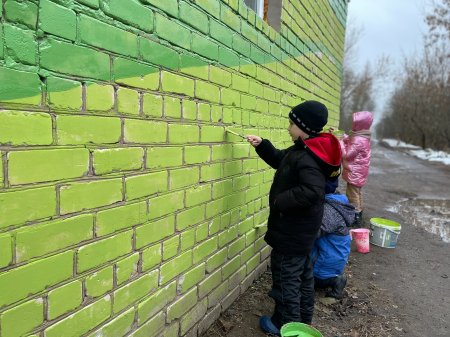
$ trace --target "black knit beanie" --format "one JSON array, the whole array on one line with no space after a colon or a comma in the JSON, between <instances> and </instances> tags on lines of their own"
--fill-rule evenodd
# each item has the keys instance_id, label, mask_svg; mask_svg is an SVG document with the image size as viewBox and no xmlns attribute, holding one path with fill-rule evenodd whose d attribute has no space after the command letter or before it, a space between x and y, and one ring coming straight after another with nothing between
<instances>
[{"instance_id":1,"label":"black knit beanie","mask_svg":"<svg viewBox=\"0 0 450 337\"><path fill-rule=\"evenodd\" d=\"M328 111L325 105L319 102L315 101L306 101L294 107L289 113L289 118L303 131L309 135L317 135L321 132L323 128L327 123L328 115Z\"/></svg>"}]
</instances>

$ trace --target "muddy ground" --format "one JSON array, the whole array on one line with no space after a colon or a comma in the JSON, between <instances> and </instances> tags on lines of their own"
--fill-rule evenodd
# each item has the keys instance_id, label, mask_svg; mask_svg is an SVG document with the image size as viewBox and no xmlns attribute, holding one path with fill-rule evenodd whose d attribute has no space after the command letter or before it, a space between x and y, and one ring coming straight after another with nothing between
<instances>
[{"instance_id":1,"label":"muddy ground","mask_svg":"<svg viewBox=\"0 0 450 337\"><path fill-rule=\"evenodd\" d=\"M404 151L374 144L372 152L372 161L368 184L362 189L366 204L364 218L367 228L371 217L383 217L401 222L402 228L395 250L371 245L369 254L358 253L353 246L346 272L348 280L344 298L339 301L331 301L321 292L316 292L316 304L313 326L320 330L324 337L346 336L357 337L399 336L406 337L450 337L450 245L449 241L450 217L450 167L443 164L427 162L410 156ZM274 302L266 295L271 285L271 276L268 270L244 293L231 306L209 329L202 337L262 337L267 336L258 328L258 318L263 314L271 314ZM346 187L341 183L339 190L344 193Z\"/></svg>"}]
</instances>

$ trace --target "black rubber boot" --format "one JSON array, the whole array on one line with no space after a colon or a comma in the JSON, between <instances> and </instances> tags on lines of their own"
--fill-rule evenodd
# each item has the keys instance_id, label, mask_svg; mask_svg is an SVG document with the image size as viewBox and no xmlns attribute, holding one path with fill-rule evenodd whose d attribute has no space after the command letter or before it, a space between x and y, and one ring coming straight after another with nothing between
<instances>
[{"instance_id":1,"label":"black rubber boot","mask_svg":"<svg viewBox=\"0 0 450 337\"><path fill-rule=\"evenodd\" d=\"M355 213L355 217L353 223L352 222L352 227L358 228L362 227L363 223L362 218L362 211Z\"/></svg>"},{"instance_id":2,"label":"black rubber boot","mask_svg":"<svg viewBox=\"0 0 450 337\"><path fill-rule=\"evenodd\" d=\"M338 299L342 299L343 295L343 291L346 285L347 281L346 275L345 274L341 274L335 278L335 282L330 291L326 293L326 297L332 297Z\"/></svg>"}]
</instances>

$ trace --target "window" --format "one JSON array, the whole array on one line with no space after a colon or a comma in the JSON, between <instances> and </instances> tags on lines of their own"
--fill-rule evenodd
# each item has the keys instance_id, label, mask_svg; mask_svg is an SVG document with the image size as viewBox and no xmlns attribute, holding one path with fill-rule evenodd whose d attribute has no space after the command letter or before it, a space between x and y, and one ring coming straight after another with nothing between
<instances>
[{"instance_id":1,"label":"window","mask_svg":"<svg viewBox=\"0 0 450 337\"><path fill-rule=\"evenodd\" d=\"M244 0L245 4L251 9L259 16L277 31L280 32L281 20L281 16L282 0Z\"/></svg>"},{"instance_id":2,"label":"window","mask_svg":"<svg viewBox=\"0 0 450 337\"><path fill-rule=\"evenodd\" d=\"M251 9L255 12L262 18L264 17L264 0L244 0L245 4Z\"/></svg>"}]
</instances>

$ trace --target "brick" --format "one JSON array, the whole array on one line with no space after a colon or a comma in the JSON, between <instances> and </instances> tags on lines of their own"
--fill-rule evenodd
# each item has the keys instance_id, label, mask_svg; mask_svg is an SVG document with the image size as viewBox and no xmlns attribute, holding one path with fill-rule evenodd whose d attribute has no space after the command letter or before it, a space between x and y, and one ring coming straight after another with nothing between
<instances>
[{"instance_id":1,"label":"brick","mask_svg":"<svg viewBox=\"0 0 450 337\"><path fill-rule=\"evenodd\" d=\"M231 73L219 67L211 65L210 68L210 81L211 81L217 84L222 87L229 87L231 84L231 80L232 76Z\"/></svg>"},{"instance_id":2,"label":"brick","mask_svg":"<svg viewBox=\"0 0 450 337\"><path fill-rule=\"evenodd\" d=\"M40 43L40 66L43 68L60 73L109 81L110 77L110 58L108 54L92 49L60 41L55 40L51 38L47 38Z\"/></svg>"},{"instance_id":3,"label":"brick","mask_svg":"<svg viewBox=\"0 0 450 337\"><path fill-rule=\"evenodd\" d=\"M84 15L80 15L78 24L81 41L86 44L108 50L123 55L136 57L138 53L137 35L104 23Z\"/></svg>"},{"instance_id":4,"label":"brick","mask_svg":"<svg viewBox=\"0 0 450 337\"><path fill-rule=\"evenodd\" d=\"M0 193L0 204L2 205L0 208L0 228L9 227L7 226L22 224L29 221L45 218L55 215L56 211L56 193L54 187L46 187L42 188L4 192Z\"/></svg>"},{"instance_id":5,"label":"brick","mask_svg":"<svg viewBox=\"0 0 450 337\"><path fill-rule=\"evenodd\" d=\"M177 231L180 231L188 227L190 227L201 222L205 219L205 205L201 205L196 207L188 209L184 209L184 210L177 214L176 223L176 227Z\"/></svg>"},{"instance_id":6,"label":"brick","mask_svg":"<svg viewBox=\"0 0 450 337\"><path fill-rule=\"evenodd\" d=\"M30 263L7 272L0 274L0 289L4 290L0 299L0 307L10 304L25 298L30 295L35 294L49 287L72 277L73 271L73 252L69 251L58 255L56 255ZM33 282L29 282L32 278Z\"/></svg>"},{"instance_id":7,"label":"brick","mask_svg":"<svg viewBox=\"0 0 450 337\"><path fill-rule=\"evenodd\" d=\"M209 224L210 223L206 222L197 226L196 225L195 234L195 242L199 242L204 240L208 237L209 231Z\"/></svg>"},{"instance_id":8,"label":"brick","mask_svg":"<svg viewBox=\"0 0 450 337\"><path fill-rule=\"evenodd\" d=\"M52 124L51 115L44 113L20 111L9 111L5 110L0 112L0 144L9 145L50 145L52 142ZM26 130L26 132L17 132L17 130Z\"/></svg>"},{"instance_id":9,"label":"brick","mask_svg":"<svg viewBox=\"0 0 450 337\"><path fill-rule=\"evenodd\" d=\"M182 48L189 50L191 41L191 32L186 28L175 21L168 19L160 14L156 12L156 27L155 31L157 35L161 38L166 40Z\"/></svg>"},{"instance_id":10,"label":"brick","mask_svg":"<svg viewBox=\"0 0 450 337\"><path fill-rule=\"evenodd\" d=\"M51 320L56 318L70 311L72 311L79 307L83 300L82 284L79 280L66 284L53 290L48 293L48 319Z\"/></svg>"},{"instance_id":11,"label":"brick","mask_svg":"<svg viewBox=\"0 0 450 337\"><path fill-rule=\"evenodd\" d=\"M237 54L229 49L220 46L219 49L219 64L231 68L236 68L239 66L240 62L238 54Z\"/></svg>"},{"instance_id":12,"label":"brick","mask_svg":"<svg viewBox=\"0 0 450 337\"><path fill-rule=\"evenodd\" d=\"M235 51L242 55L246 57L249 57L250 55L250 42L244 39L239 35L235 34L234 36L233 34L233 39L232 46Z\"/></svg>"},{"instance_id":13,"label":"brick","mask_svg":"<svg viewBox=\"0 0 450 337\"><path fill-rule=\"evenodd\" d=\"M77 250L77 271L80 273L103 264L131 252L132 248L132 230L127 232L121 233L105 239L83 246Z\"/></svg>"},{"instance_id":14,"label":"brick","mask_svg":"<svg viewBox=\"0 0 450 337\"><path fill-rule=\"evenodd\" d=\"M245 237L243 236L241 236L233 242L228 246L228 258L232 258L239 254L239 253L245 249Z\"/></svg>"},{"instance_id":15,"label":"brick","mask_svg":"<svg viewBox=\"0 0 450 337\"><path fill-rule=\"evenodd\" d=\"M152 40L141 37L139 39L140 52L144 60L157 65L162 66L166 68L174 70L178 70L180 65L180 57L179 53L172 49L159 43Z\"/></svg>"},{"instance_id":16,"label":"brick","mask_svg":"<svg viewBox=\"0 0 450 337\"><path fill-rule=\"evenodd\" d=\"M197 303L197 288L193 288L188 292L184 295L178 299L172 304L168 306L167 311L167 322L169 323L175 319L180 318L191 308Z\"/></svg>"},{"instance_id":17,"label":"brick","mask_svg":"<svg viewBox=\"0 0 450 337\"><path fill-rule=\"evenodd\" d=\"M218 52L218 48L219 48L216 42L198 34L192 34L192 51L209 59L217 61L219 56Z\"/></svg>"},{"instance_id":18,"label":"brick","mask_svg":"<svg viewBox=\"0 0 450 337\"><path fill-rule=\"evenodd\" d=\"M178 1L176 0L166 0L162 2L163 1L157 0L143 0L143 2L148 3L162 10L172 16L177 17L178 17Z\"/></svg>"},{"instance_id":19,"label":"brick","mask_svg":"<svg viewBox=\"0 0 450 337\"><path fill-rule=\"evenodd\" d=\"M233 31L221 23L215 20L211 19L210 22L210 33L212 38L229 47L233 46L232 45Z\"/></svg>"},{"instance_id":20,"label":"brick","mask_svg":"<svg viewBox=\"0 0 450 337\"><path fill-rule=\"evenodd\" d=\"M164 331L165 329L165 316L163 312L160 312L149 320L141 325L141 326L130 335L128 336L133 337L140 337L157 336L159 331L160 333L164 327ZM148 1L150 0L145 0Z\"/></svg>"},{"instance_id":21,"label":"brick","mask_svg":"<svg viewBox=\"0 0 450 337\"><path fill-rule=\"evenodd\" d=\"M89 160L89 151L86 149L60 149L54 150L49 150L14 151L8 153L8 176L10 185L14 185L74 178L82 177L88 172ZM28 169L32 166L32 170Z\"/></svg>"},{"instance_id":22,"label":"brick","mask_svg":"<svg viewBox=\"0 0 450 337\"><path fill-rule=\"evenodd\" d=\"M102 3L102 8L104 12L108 15L113 17L118 20L127 24L143 30L147 32L151 32L153 28L153 12L149 9L135 0L131 0L126 2L126 3L121 0L103 0Z\"/></svg>"},{"instance_id":23,"label":"brick","mask_svg":"<svg viewBox=\"0 0 450 337\"><path fill-rule=\"evenodd\" d=\"M35 65L37 60L36 58L37 52L37 44L34 32L29 30L24 30L17 27L6 24L4 24L3 27L6 50L7 54L17 63L23 63L31 65Z\"/></svg>"},{"instance_id":24,"label":"brick","mask_svg":"<svg viewBox=\"0 0 450 337\"><path fill-rule=\"evenodd\" d=\"M214 253L214 255L213 255L207 259L206 264L206 269L208 273L210 273L218 268L223 265L224 265L227 260L227 250L228 249L224 248L223 249L219 251Z\"/></svg>"},{"instance_id":25,"label":"brick","mask_svg":"<svg viewBox=\"0 0 450 337\"><path fill-rule=\"evenodd\" d=\"M138 320L139 326L148 319L152 317L159 312L169 303L175 298L176 294L176 284L177 283L173 282L161 289L160 289L149 297L140 303L139 303L137 311L138 313Z\"/></svg>"},{"instance_id":26,"label":"brick","mask_svg":"<svg viewBox=\"0 0 450 337\"><path fill-rule=\"evenodd\" d=\"M195 184L199 182L199 167L187 167L185 168L170 170L169 177L169 185L171 190L177 189Z\"/></svg>"},{"instance_id":27,"label":"brick","mask_svg":"<svg viewBox=\"0 0 450 337\"><path fill-rule=\"evenodd\" d=\"M181 236L177 235L173 237L168 239L163 242L163 260L167 260L173 257L178 253L180 245L180 237Z\"/></svg>"},{"instance_id":28,"label":"brick","mask_svg":"<svg viewBox=\"0 0 450 337\"><path fill-rule=\"evenodd\" d=\"M182 118L184 119L191 120L195 120L197 116L197 105L195 101L187 100L188 99L183 99L182 104Z\"/></svg>"},{"instance_id":29,"label":"brick","mask_svg":"<svg viewBox=\"0 0 450 337\"><path fill-rule=\"evenodd\" d=\"M86 214L66 219L53 221L38 225L24 227L16 231L16 261L20 262L28 260L34 257L41 256L79 243L86 240L93 238L93 215Z\"/></svg>"},{"instance_id":30,"label":"brick","mask_svg":"<svg viewBox=\"0 0 450 337\"><path fill-rule=\"evenodd\" d=\"M188 251L161 265L160 270L160 285L165 284L174 278L190 268L191 268L192 264L192 251Z\"/></svg>"},{"instance_id":31,"label":"brick","mask_svg":"<svg viewBox=\"0 0 450 337\"><path fill-rule=\"evenodd\" d=\"M65 335L70 331L70 336L80 336L84 334L109 318L111 314L111 297L108 295L101 299L56 323L45 330L45 337L59 337Z\"/></svg>"},{"instance_id":32,"label":"brick","mask_svg":"<svg viewBox=\"0 0 450 337\"><path fill-rule=\"evenodd\" d=\"M211 200L211 185L207 184L209 185L197 186L196 186L188 190L186 190L186 199L185 197L186 207L189 207L197 205L198 205Z\"/></svg>"},{"instance_id":33,"label":"brick","mask_svg":"<svg viewBox=\"0 0 450 337\"><path fill-rule=\"evenodd\" d=\"M116 263L116 281L118 285L120 285L125 282L129 280L133 276L137 275L138 271L138 265L140 257L139 258L139 253L136 253L132 255L121 260Z\"/></svg>"},{"instance_id":34,"label":"brick","mask_svg":"<svg viewBox=\"0 0 450 337\"><path fill-rule=\"evenodd\" d=\"M180 19L197 30L202 32L207 35L209 31L209 24L207 15L202 12L194 7L191 3L187 3L183 1L180 1L179 9L180 11Z\"/></svg>"},{"instance_id":35,"label":"brick","mask_svg":"<svg viewBox=\"0 0 450 337\"><path fill-rule=\"evenodd\" d=\"M124 88L120 88L117 92L117 106L118 112L122 114L139 115L140 103L140 96L138 92L131 89Z\"/></svg>"},{"instance_id":36,"label":"brick","mask_svg":"<svg viewBox=\"0 0 450 337\"><path fill-rule=\"evenodd\" d=\"M216 251L218 247L218 242L217 237L214 237L201 243L196 246L193 250L193 258L194 264L196 264L201 261L203 261L206 257L210 255Z\"/></svg>"},{"instance_id":37,"label":"brick","mask_svg":"<svg viewBox=\"0 0 450 337\"><path fill-rule=\"evenodd\" d=\"M238 270L241 265L240 262L240 256L237 256L222 266L222 279L225 280L232 274Z\"/></svg>"},{"instance_id":38,"label":"brick","mask_svg":"<svg viewBox=\"0 0 450 337\"><path fill-rule=\"evenodd\" d=\"M209 74L209 67L208 63L194 54L187 53L183 53L180 57L180 71L183 73L206 80L208 80Z\"/></svg>"},{"instance_id":39,"label":"brick","mask_svg":"<svg viewBox=\"0 0 450 337\"><path fill-rule=\"evenodd\" d=\"M221 271L219 270L212 273L211 273L198 284L198 294L199 298L203 298L221 283Z\"/></svg>"},{"instance_id":40,"label":"brick","mask_svg":"<svg viewBox=\"0 0 450 337\"><path fill-rule=\"evenodd\" d=\"M217 18L220 18L220 10L221 6L219 1L217 0L197 0L196 3L198 5L213 16Z\"/></svg>"},{"instance_id":41,"label":"brick","mask_svg":"<svg viewBox=\"0 0 450 337\"><path fill-rule=\"evenodd\" d=\"M127 143L165 143L167 135L167 124L163 122L148 121L140 120L129 119L125 119L124 132L124 141Z\"/></svg>"},{"instance_id":42,"label":"brick","mask_svg":"<svg viewBox=\"0 0 450 337\"><path fill-rule=\"evenodd\" d=\"M159 68L154 67L130 60L121 58L114 58L113 67L113 76L116 83L123 84L133 87L152 90L157 90L159 87Z\"/></svg>"},{"instance_id":43,"label":"brick","mask_svg":"<svg viewBox=\"0 0 450 337\"><path fill-rule=\"evenodd\" d=\"M75 0L78 2L87 6L91 7L95 9L98 9L99 7L99 0Z\"/></svg>"},{"instance_id":44,"label":"brick","mask_svg":"<svg viewBox=\"0 0 450 337\"><path fill-rule=\"evenodd\" d=\"M180 327L180 332L181 334L185 334L198 322L204 317L207 311L207 301L206 299L202 301L197 303L188 313L181 318Z\"/></svg>"},{"instance_id":45,"label":"brick","mask_svg":"<svg viewBox=\"0 0 450 337\"><path fill-rule=\"evenodd\" d=\"M215 306L220 303L221 300L226 297L229 292L228 289L228 281L226 281L222 283L208 295L207 299L208 301L208 308L214 307Z\"/></svg>"},{"instance_id":46,"label":"brick","mask_svg":"<svg viewBox=\"0 0 450 337\"><path fill-rule=\"evenodd\" d=\"M109 234L119 230L131 227L138 224L144 223L147 219L147 207L146 202L141 202L133 204L112 208L107 210L101 211L97 213L96 222L96 235L101 236Z\"/></svg>"},{"instance_id":47,"label":"brick","mask_svg":"<svg viewBox=\"0 0 450 337\"><path fill-rule=\"evenodd\" d=\"M169 124L168 129L169 127L169 143L175 144L195 143L199 141L199 127L196 125Z\"/></svg>"},{"instance_id":48,"label":"brick","mask_svg":"<svg viewBox=\"0 0 450 337\"><path fill-rule=\"evenodd\" d=\"M165 117L174 118L179 120L181 117L181 101L179 98L175 97L165 96L164 99L164 113Z\"/></svg>"},{"instance_id":49,"label":"brick","mask_svg":"<svg viewBox=\"0 0 450 337\"><path fill-rule=\"evenodd\" d=\"M209 146L188 146L184 147L184 160L185 164L192 164L209 162L210 160L210 153L211 151Z\"/></svg>"},{"instance_id":50,"label":"brick","mask_svg":"<svg viewBox=\"0 0 450 337\"><path fill-rule=\"evenodd\" d=\"M236 74L232 74L232 88L238 91L247 92L245 93L249 92L249 84L250 82L248 78ZM242 96L241 98L241 104L242 102Z\"/></svg>"},{"instance_id":51,"label":"brick","mask_svg":"<svg viewBox=\"0 0 450 337\"><path fill-rule=\"evenodd\" d=\"M156 172L145 174L128 177L125 179L126 191L126 200L130 200L149 196L156 193L163 192L167 191L167 171L159 171L161 172Z\"/></svg>"},{"instance_id":52,"label":"brick","mask_svg":"<svg viewBox=\"0 0 450 337\"><path fill-rule=\"evenodd\" d=\"M122 180L120 177L115 179L101 180L68 184L60 187L60 214L67 214L84 210L112 204L116 202L122 201Z\"/></svg>"},{"instance_id":53,"label":"brick","mask_svg":"<svg viewBox=\"0 0 450 337\"><path fill-rule=\"evenodd\" d=\"M41 101L41 82L38 75L35 73L21 71L5 68L0 66L0 77L2 80L2 84L0 87L0 102L5 102L36 105L39 105Z\"/></svg>"},{"instance_id":54,"label":"brick","mask_svg":"<svg viewBox=\"0 0 450 337\"><path fill-rule=\"evenodd\" d=\"M9 336L22 336L44 322L44 304L42 298L38 298L24 303L9 310L4 312L0 316L2 331L2 335Z\"/></svg>"},{"instance_id":55,"label":"brick","mask_svg":"<svg viewBox=\"0 0 450 337\"><path fill-rule=\"evenodd\" d=\"M220 145L213 145L212 148L212 160L214 161L231 159L232 157L233 144L222 144ZM221 130L223 134L224 133L222 128ZM242 132L239 130L237 130L237 132Z\"/></svg>"},{"instance_id":56,"label":"brick","mask_svg":"<svg viewBox=\"0 0 450 337\"><path fill-rule=\"evenodd\" d=\"M86 111L108 111L114 108L114 88L110 85L106 85L90 82L86 82Z\"/></svg>"},{"instance_id":57,"label":"brick","mask_svg":"<svg viewBox=\"0 0 450 337\"><path fill-rule=\"evenodd\" d=\"M170 216L156 221L153 221L142 226L136 227L136 248L141 248L149 244L159 241L172 235L175 233L175 220L174 216Z\"/></svg>"},{"instance_id":58,"label":"brick","mask_svg":"<svg viewBox=\"0 0 450 337\"><path fill-rule=\"evenodd\" d=\"M129 306L133 304L140 299L144 297L157 287L158 283L158 271L156 270L145 275L121 288L114 292L114 314Z\"/></svg>"},{"instance_id":59,"label":"brick","mask_svg":"<svg viewBox=\"0 0 450 337\"><path fill-rule=\"evenodd\" d=\"M97 144L111 144L118 143L121 136L121 122L119 118L111 117L83 116L66 116L62 115L57 117L56 123L57 141L59 145L71 145L92 143Z\"/></svg>"},{"instance_id":60,"label":"brick","mask_svg":"<svg viewBox=\"0 0 450 337\"><path fill-rule=\"evenodd\" d=\"M177 166L182 166L182 147L151 147L147 149L147 158L146 167L151 169L158 168L163 168Z\"/></svg>"},{"instance_id":61,"label":"brick","mask_svg":"<svg viewBox=\"0 0 450 337\"><path fill-rule=\"evenodd\" d=\"M204 182L218 179L222 177L223 169L222 170L222 166L221 162L216 164L206 165L201 166L200 177L200 182Z\"/></svg>"},{"instance_id":62,"label":"brick","mask_svg":"<svg viewBox=\"0 0 450 337\"><path fill-rule=\"evenodd\" d=\"M87 336L89 337L108 336L123 336L127 334L132 328L134 322L135 312L134 308L132 308L127 311L113 319L112 321L104 325L99 329L93 333Z\"/></svg>"},{"instance_id":63,"label":"brick","mask_svg":"<svg viewBox=\"0 0 450 337\"><path fill-rule=\"evenodd\" d=\"M163 110L163 101L162 96L153 94L151 93L144 93L143 95L142 102L142 106L143 104L142 110L145 116L160 117L162 116Z\"/></svg>"},{"instance_id":64,"label":"brick","mask_svg":"<svg viewBox=\"0 0 450 337\"><path fill-rule=\"evenodd\" d=\"M199 283L200 281L204 279L205 274L206 270L205 268L205 264L199 264L201 265L197 266L184 274L180 277L178 285L178 289L183 293Z\"/></svg>"},{"instance_id":65,"label":"brick","mask_svg":"<svg viewBox=\"0 0 450 337\"><path fill-rule=\"evenodd\" d=\"M35 3L29 2L20 2L16 0L7 0L4 4L4 11L6 19L10 22L16 22L25 25L35 31L36 27L38 14L38 7Z\"/></svg>"},{"instance_id":66,"label":"brick","mask_svg":"<svg viewBox=\"0 0 450 337\"><path fill-rule=\"evenodd\" d=\"M216 86L207 82L199 81L201 80L196 80L196 88L195 95L197 98L212 102L219 103L220 101L220 91L219 87Z\"/></svg>"},{"instance_id":67,"label":"brick","mask_svg":"<svg viewBox=\"0 0 450 337\"><path fill-rule=\"evenodd\" d=\"M113 266L108 266L108 267L101 269L86 277L85 282L85 287L86 295L92 298L98 297L103 295L109 291L113 288Z\"/></svg>"},{"instance_id":68,"label":"brick","mask_svg":"<svg viewBox=\"0 0 450 337\"><path fill-rule=\"evenodd\" d=\"M164 215L173 213L178 210L184 208L184 201L183 203L184 195L184 191L180 191L171 193L162 196L156 197L150 199L150 218L152 219L157 218Z\"/></svg>"},{"instance_id":69,"label":"brick","mask_svg":"<svg viewBox=\"0 0 450 337\"><path fill-rule=\"evenodd\" d=\"M11 236L9 233L5 234L0 235L0 268L2 268L8 266L12 261L13 255L12 240Z\"/></svg>"},{"instance_id":70,"label":"brick","mask_svg":"<svg viewBox=\"0 0 450 337\"><path fill-rule=\"evenodd\" d=\"M205 333L209 328L209 327L213 325L220 316L221 312L221 307L222 306L218 305L214 307L214 308L204 315L203 319L199 322L198 329L198 333L201 335Z\"/></svg>"},{"instance_id":71,"label":"brick","mask_svg":"<svg viewBox=\"0 0 450 337\"><path fill-rule=\"evenodd\" d=\"M128 148L104 149L93 150L93 166L95 174L98 175L121 171L139 170L143 167L143 162L144 150L139 147L132 147Z\"/></svg>"},{"instance_id":72,"label":"brick","mask_svg":"<svg viewBox=\"0 0 450 337\"><path fill-rule=\"evenodd\" d=\"M69 9L56 4L48 0L43 0L39 2L39 28L45 32L65 38L70 40L75 41L76 35L77 22L76 13Z\"/></svg>"},{"instance_id":73,"label":"brick","mask_svg":"<svg viewBox=\"0 0 450 337\"><path fill-rule=\"evenodd\" d=\"M170 92L174 93L183 94L189 96L194 96L194 80L189 78L172 73L164 71L161 73L162 83L162 90L166 92Z\"/></svg>"},{"instance_id":74,"label":"brick","mask_svg":"<svg viewBox=\"0 0 450 337\"><path fill-rule=\"evenodd\" d=\"M143 250L142 253L142 267L141 265L142 272L144 272L151 269L157 265L162 261L162 257L161 244L157 244Z\"/></svg>"},{"instance_id":75,"label":"brick","mask_svg":"<svg viewBox=\"0 0 450 337\"><path fill-rule=\"evenodd\" d=\"M3 59L4 57L4 37L3 28L3 24L0 24L0 59Z\"/></svg>"},{"instance_id":76,"label":"brick","mask_svg":"<svg viewBox=\"0 0 450 337\"><path fill-rule=\"evenodd\" d=\"M82 90L81 83L76 81L51 76L47 78L47 100L50 107L56 110L75 110L79 111L82 106Z\"/></svg>"}]
</instances>

